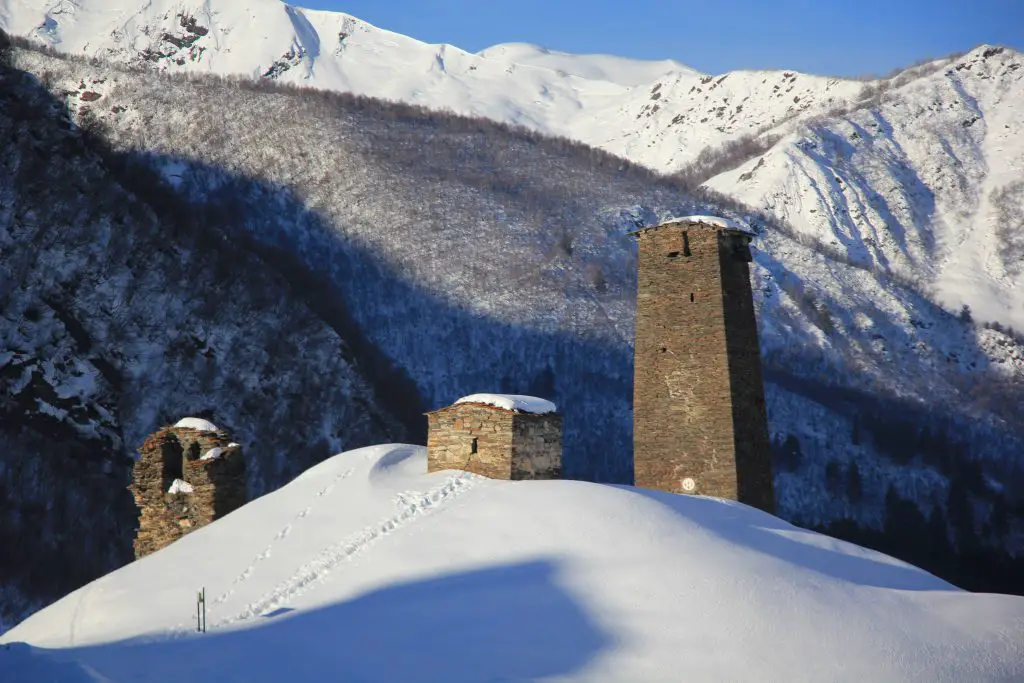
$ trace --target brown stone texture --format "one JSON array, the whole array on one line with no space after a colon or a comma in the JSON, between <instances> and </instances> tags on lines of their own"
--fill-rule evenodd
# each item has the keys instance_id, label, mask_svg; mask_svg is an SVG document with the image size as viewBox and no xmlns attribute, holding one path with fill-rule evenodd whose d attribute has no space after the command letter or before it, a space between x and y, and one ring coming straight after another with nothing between
<instances>
[{"instance_id":1,"label":"brown stone texture","mask_svg":"<svg viewBox=\"0 0 1024 683\"><path fill-rule=\"evenodd\" d=\"M749 237L739 232L699 223L675 223L640 231L635 354L634 416L634 469L636 486L734 499L773 513L774 505L770 447L756 324L749 278ZM693 489L684 489L684 480L692 480Z\"/></svg>"},{"instance_id":2,"label":"brown stone texture","mask_svg":"<svg viewBox=\"0 0 1024 683\"><path fill-rule=\"evenodd\" d=\"M561 477L562 437L562 417L554 413L539 415L512 411L493 406L471 403L461 403L428 413L428 472L456 468L496 479L557 479Z\"/></svg>"},{"instance_id":3,"label":"brown stone texture","mask_svg":"<svg viewBox=\"0 0 1024 683\"><path fill-rule=\"evenodd\" d=\"M165 427L150 436L140 450L140 458L134 467L133 482L130 488L140 512L135 544L136 559L157 551L194 530L220 518L246 503L245 464L241 447L227 447L231 440L225 432L204 432L183 428ZM182 479L193 487L192 493L167 493L175 479ZM201 455L216 447L226 448L220 457L201 461Z\"/></svg>"}]
</instances>

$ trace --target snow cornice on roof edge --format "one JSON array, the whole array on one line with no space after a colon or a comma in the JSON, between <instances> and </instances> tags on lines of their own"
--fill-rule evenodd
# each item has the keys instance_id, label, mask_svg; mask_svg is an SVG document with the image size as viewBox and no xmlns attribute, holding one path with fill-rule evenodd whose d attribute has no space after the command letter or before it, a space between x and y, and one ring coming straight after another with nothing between
<instances>
[{"instance_id":1,"label":"snow cornice on roof edge","mask_svg":"<svg viewBox=\"0 0 1024 683\"><path fill-rule=\"evenodd\" d=\"M757 235L749 226L734 220L721 217L706 215L695 215L679 218L670 218L656 225L642 227L627 234L636 236L649 231L665 227L681 225L698 225L710 227L728 232L742 234L752 238Z\"/></svg>"}]
</instances>

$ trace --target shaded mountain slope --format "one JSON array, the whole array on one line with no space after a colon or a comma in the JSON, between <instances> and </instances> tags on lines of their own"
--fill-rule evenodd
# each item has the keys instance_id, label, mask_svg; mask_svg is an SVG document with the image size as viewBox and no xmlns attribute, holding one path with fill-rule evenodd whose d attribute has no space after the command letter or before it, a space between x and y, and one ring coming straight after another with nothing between
<instances>
[{"instance_id":1,"label":"shaded mountain slope","mask_svg":"<svg viewBox=\"0 0 1024 683\"><path fill-rule=\"evenodd\" d=\"M63 107L28 74L3 64L0 68L0 174L0 364L0 587L0 620L10 620L129 560L136 513L127 489L134 450L150 431L184 414L206 415L232 431L251 456L249 487L252 495L274 488L342 446L366 444L406 433L401 409L379 397L365 340L351 347L344 336L359 329L327 322L309 293L274 272L258 254L218 232L209 217L186 209L151 171L129 167L98 138L73 126Z\"/></svg>"}]
</instances>

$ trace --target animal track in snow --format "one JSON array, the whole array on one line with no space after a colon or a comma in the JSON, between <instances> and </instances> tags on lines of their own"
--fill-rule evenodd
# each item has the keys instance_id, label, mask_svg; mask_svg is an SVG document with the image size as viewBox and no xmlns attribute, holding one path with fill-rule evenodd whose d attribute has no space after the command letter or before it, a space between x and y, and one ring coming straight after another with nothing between
<instances>
[{"instance_id":1,"label":"animal track in snow","mask_svg":"<svg viewBox=\"0 0 1024 683\"><path fill-rule=\"evenodd\" d=\"M251 618L280 607L284 603L304 593L313 585L323 580L341 564L351 559L382 538L428 514L472 487L475 481L474 475L465 473L452 476L442 485L424 493L403 493L398 496L399 512L393 516L371 525L325 548L310 561L298 568L292 576L277 585L269 592L243 609L238 615L218 622L216 626L222 626Z\"/></svg>"},{"instance_id":2,"label":"animal track in snow","mask_svg":"<svg viewBox=\"0 0 1024 683\"><path fill-rule=\"evenodd\" d=\"M307 517L314 508L306 507L278 532L267 546L253 558L243 571L235 578L225 592L210 602L211 606L222 604L233 595L238 585L250 578L255 571L258 564L270 557L275 543L289 536L294 527L295 523ZM339 482L351 476L355 470L351 468L334 477L331 482L316 494L317 499L321 499L330 494Z\"/></svg>"}]
</instances>

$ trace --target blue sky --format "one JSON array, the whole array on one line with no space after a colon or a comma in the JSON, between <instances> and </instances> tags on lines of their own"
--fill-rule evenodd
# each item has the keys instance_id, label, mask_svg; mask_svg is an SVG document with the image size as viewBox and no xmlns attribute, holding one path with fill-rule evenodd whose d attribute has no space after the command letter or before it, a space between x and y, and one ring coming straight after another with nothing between
<instances>
[{"instance_id":1,"label":"blue sky","mask_svg":"<svg viewBox=\"0 0 1024 683\"><path fill-rule=\"evenodd\" d=\"M372 24L428 42L447 42L473 52L500 42L530 42L558 50L580 53L601 52L641 58L670 58L711 73L743 68L787 68L806 72L840 75L882 73L927 57L937 57L984 43L1003 44L1024 51L1024 0L512 0L289 0L304 7L344 11Z\"/></svg>"}]
</instances>

